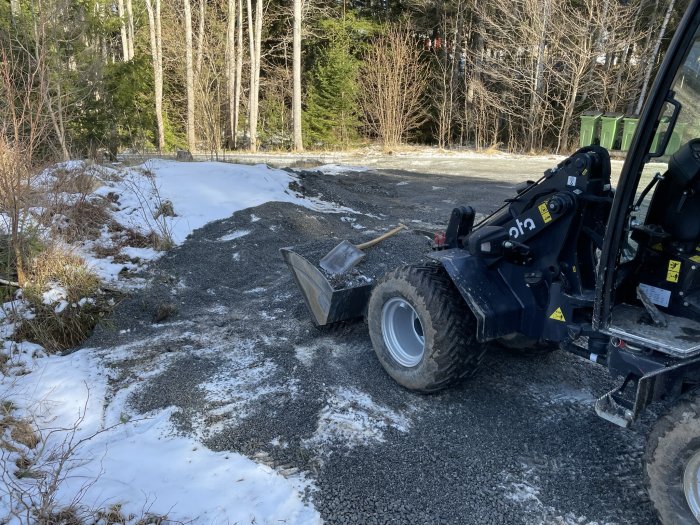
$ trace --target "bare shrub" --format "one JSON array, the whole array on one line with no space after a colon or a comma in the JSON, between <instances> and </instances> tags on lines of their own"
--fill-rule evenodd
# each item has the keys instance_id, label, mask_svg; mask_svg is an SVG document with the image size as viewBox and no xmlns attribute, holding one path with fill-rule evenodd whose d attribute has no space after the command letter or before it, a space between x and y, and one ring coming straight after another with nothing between
<instances>
[{"instance_id":1,"label":"bare shrub","mask_svg":"<svg viewBox=\"0 0 700 525\"><path fill-rule=\"evenodd\" d=\"M39 162L37 154L38 147L47 135L47 121L43 110L46 92L41 88L46 66L42 50L35 55L26 56L27 60L21 60L15 55L12 47L3 39L0 43L0 211L7 223L6 228L8 234L11 259L8 270L16 274L18 283L22 286L26 277L24 265L25 257L23 228L26 223L27 213L26 205Z\"/></svg>"},{"instance_id":2,"label":"bare shrub","mask_svg":"<svg viewBox=\"0 0 700 525\"><path fill-rule=\"evenodd\" d=\"M5 272L8 277L16 276L20 286L26 280L25 264L26 260L26 245L23 233L27 217L27 208L26 203L29 197L32 177L30 170L23 158L23 152L20 146L10 144L1 133L0 136L0 210L6 222L5 228L8 233L8 247Z\"/></svg>"},{"instance_id":3,"label":"bare shrub","mask_svg":"<svg viewBox=\"0 0 700 525\"><path fill-rule=\"evenodd\" d=\"M48 524L79 525L94 521L95 512L79 503L87 490L96 480L89 481L81 488L69 504L61 505L57 500L58 490L70 474L81 462L77 454L79 448L104 430L79 440L77 433L85 418L87 403L74 424L68 428L57 428L40 430L37 421L30 417L20 418L14 416L15 407L11 406L0 419L0 428L4 428L5 439L0 443L0 474L3 482L0 490L11 514L4 519L11 518L23 525Z\"/></svg>"},{"instance_id":4,"label":"bare shrub","mask_svg":"<svg viewBox=\"0 0 700 525\"><path fill-rule=\"evenodd\" d=\"M360 89L359 98L368 126L380 139L385 148L391 148L402 144L408 133L422 124L427 117L422 103L427 84L428 68L421 60L419 48L406 23L388 26L385 34L376 38L364 57L364 64L360 80Z\"/></svg>"},{"instance_id":5,"label":"bare shrub","mask_svg":"<svg viewBox=\"0 0 700 525\"><path fill-rule=\"evenodd\" d=\"M162 197L156 178L152 171L147 167L139 171L140 178L125 177L123 183L126 187L135 197L139 203L138 210L143 222L150 231L147 236L151 239L151 246L157 250L166 250L174 247L173 232L173 227L169 218L176 216L172 202Z\"/></svg>"}]
</instances>

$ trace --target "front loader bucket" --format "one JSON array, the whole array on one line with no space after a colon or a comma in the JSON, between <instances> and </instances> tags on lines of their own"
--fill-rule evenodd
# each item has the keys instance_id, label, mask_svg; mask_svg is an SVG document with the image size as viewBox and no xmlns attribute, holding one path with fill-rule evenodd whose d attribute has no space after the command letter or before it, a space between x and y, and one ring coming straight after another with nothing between
<instances>
[{"instance_id":1,"label":"front loader bucket","mask_svg":"<svg viewBox=\"0 0 700 525\"><path fill-rule=\"evenodd\" d=\"M316 325L321 326L362 316L369 299L373 284L372 282L340 289L334 289L330 282L320 270L305 258L288 248L282 248L280 252L291 271L295 281L304 299Z\"/></svg>"}]
</instances>

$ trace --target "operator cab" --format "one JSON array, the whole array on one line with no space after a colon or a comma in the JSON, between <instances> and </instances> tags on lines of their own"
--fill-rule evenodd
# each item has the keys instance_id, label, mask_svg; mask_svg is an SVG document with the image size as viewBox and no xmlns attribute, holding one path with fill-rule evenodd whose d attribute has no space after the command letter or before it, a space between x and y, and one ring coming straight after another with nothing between
<instances>
[{"instance_id":1,"label":"operator cab","mask_svg":"<svg viewBox=\"0 0 700 525\"><path fill-rule=\"evenodd\" d=\"M652 144L658 151L650 151L637 184L636 194L628 209L628 218L619 253L608 333L626 342L661 351L676 357L687 357L700 353L700 137L700 39L697 35L694 43L674 79L665 110L659 118L656 136ZM657 160L662 156L669 160L664 165Z\"/></svg>"}]
</instances>

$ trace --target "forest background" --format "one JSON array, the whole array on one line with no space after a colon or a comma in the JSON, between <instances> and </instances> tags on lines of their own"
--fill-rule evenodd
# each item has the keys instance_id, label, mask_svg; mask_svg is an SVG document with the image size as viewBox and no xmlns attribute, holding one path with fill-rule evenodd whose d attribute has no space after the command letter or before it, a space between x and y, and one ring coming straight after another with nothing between
<instances>
[{"instance_id":1,"label":"forest background","mask_svg":"<svg viewBox=\"0 0 700 525\"><path fill-rule=\"evenodd\" d=\"M525 153L568 152L578 144L578 115L587 110L638 114L657 68L685 6L683 0L401 0L0 0L0 142L20 147L36 160L113 156L124 151L147 153L183 150L214 155L231 150L338 150L379 142L387 150L406 143L449 147L492 148Z\"/></svg>"}]
</instances>

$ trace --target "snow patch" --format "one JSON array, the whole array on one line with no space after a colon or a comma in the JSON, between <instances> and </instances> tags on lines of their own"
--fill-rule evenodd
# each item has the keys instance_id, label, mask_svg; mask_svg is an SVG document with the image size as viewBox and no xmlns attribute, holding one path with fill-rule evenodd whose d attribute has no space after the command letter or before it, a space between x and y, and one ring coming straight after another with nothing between
<instances>
[{"instance_id":1,"label":"snow patch","mask_svg":"<svg viewBox=\"0 0 700 525\"><path fill-rule=\"evenodd\" d=\"M316 357L315 346L296 346L295 349L295 356L301 363L307 367L311 367Z\"/></svg>"},{"instance_id":2,"label":"snow patch","mask_svg":"<svg viewBox=\"0 0 700 525\"><path fill-rule=\"evenodd\" d=\"M218 240L224 242L233 240L244 237L245 236L251 233L251 231L249 230L237 230L235 231L218 238Z\"/></svg>"},{"instance_id":3,"label":"snow patch","mask_svg":"<svg viewBox=\"0 0 700 525\"><path fill-rule=\"evenodd\" d=\"M361 166L349 166L334 164L326 164L313 168L312 172L313 171L321 172L326 175L340 175L347 174L351 172L365 172L370 170L372 168Z\"/></svg>"},{"instance_id":4,"label":"snow patch","mask_svg":"<svg viewBox=\"0 0 700 525\"><path fill-rule=\"evenodd\" d=\"M33 373L10 380L4 376L0 381L5 399L17 404L19 416L30 416L44 429L70 429L43 433L43 446L47 452L64 449L66 439L73 437L73 443L85 439L76 449L70 463L70 471L58 491L55 501L64 505L73 504L75 496L80 495L79 504L95 509L120 504L122 514L136 516L127 523L134 523L146 510L153 514L167 516L170 521L198 524L255 523L272 525L281 522L312 525L321 524L319 514L302 500L302 494L310 484L300 476L286 477L237 453L210 451L193 439L175 435L170 422L172 410L161 411L146 419L129 420L124 404L126 397L121 390L105 408L108 375L91 350L81 350L67 356L46 357L36 362ZM0 517L8 515L12 502L4 492L0 497ZM36 481L28 476L17 481L29 494ZM10 453L0 458L12 473L16 454Z\"/></svg>"},{"instance_id":5,"label":"snow patch","mask_svg":"<svg viewBox=\"0 0 700 525\"><path fill-rule=\"evenodd\" d=\"M383 442L385 430L392 428L406 433L411 425L407 416L374 402L369 395L356 389L341 387L335 389L327 399L326 404L320 413L316 431L311 438L304 441L305 446L316 449L320 454L328 454L327 445L340 443L350 448L360 445L368 445L374 442Z\"/></svg>"}]
</instances>

